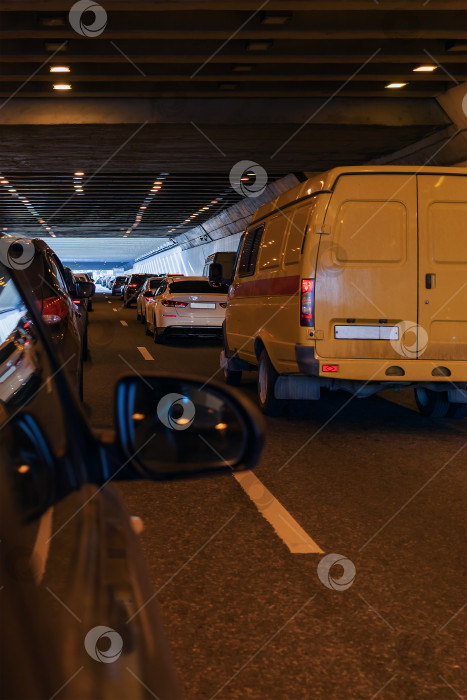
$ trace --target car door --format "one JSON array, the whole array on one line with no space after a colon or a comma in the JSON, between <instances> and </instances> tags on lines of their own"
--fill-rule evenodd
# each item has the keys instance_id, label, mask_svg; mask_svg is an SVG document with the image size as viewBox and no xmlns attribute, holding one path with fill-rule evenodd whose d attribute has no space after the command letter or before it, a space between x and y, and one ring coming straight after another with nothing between
<instances>
[{"instance_id":1,"label":"car door","mask_svg":"<svg viewBox=\"0 0 467 700\"><path fill-rule=\"evenodd\" d=\"M151 317L148 322L156 327L157 325L157 320L158 308L163 295L166 291L168 287L168 281L166 278L157 289L154 294L153 298L148 301L148 309L151 308Z\"/></svg>"},{"instance_id":2,"label":"car door","mask_svg":"<svg viewBox=\"0 0 467 700\"><path fill-rule=\"evenodd\" d=\"M411 175L379 174L349 175L340 178L331 197L320 237L315 286L316 353L323 358L374 358L383 360L400 358L396 345L390 341L403 325L416 325L418 312L417 196L416 178Z\"/></svg>"},{"instance_id":3,"label":"car door","mask_svg":"<svg viewBox=\"0 0 467 700\"><path fill-rule=\"evenodd\" d=\"M74 395L29 290L28 281L0 263L0 467L2 586L0 601L2 621L9 633L1 635L3 672L0 681L2 697L21 698L40 697L85 698L148 698L148 693L166 700L180 697L155 603L154 595L137 540L129 524L129 517L113 485L97 486L103 476L102 449L91 432ZM100 663L100 647L105 654L107 638L98 646L103 627L112 632L119 651L112 663Z\"/></svg>"},{"instance_id":4,"label":"car door","mask_svg":"<svg viewBox=\"0 0 467 700\"><path fill-rule=\"evenodd\" d=\"M418 192L419 234L419 348L418 356L423 359L448 360L467 360L467 176L440 174L419 174L417 178Z\"/></svg>"}]
</instances>

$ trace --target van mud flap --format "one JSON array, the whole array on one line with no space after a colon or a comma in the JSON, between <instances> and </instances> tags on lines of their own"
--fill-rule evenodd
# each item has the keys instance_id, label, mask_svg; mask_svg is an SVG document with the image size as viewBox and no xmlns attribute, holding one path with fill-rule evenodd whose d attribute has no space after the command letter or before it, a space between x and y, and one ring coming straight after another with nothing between
<instances>
[{"instance_id":1,"label":"van mud flap","mask_svg":"<svg viewBox=\"0 0 467 700\"><path fill-rule=\"evenodd\" d=\"M308 346L296 344L295 347L295 355L299 370L301 372L312 377L319 377L319 360L315 358L315 348Z\"/></svg>"}]
</instances>

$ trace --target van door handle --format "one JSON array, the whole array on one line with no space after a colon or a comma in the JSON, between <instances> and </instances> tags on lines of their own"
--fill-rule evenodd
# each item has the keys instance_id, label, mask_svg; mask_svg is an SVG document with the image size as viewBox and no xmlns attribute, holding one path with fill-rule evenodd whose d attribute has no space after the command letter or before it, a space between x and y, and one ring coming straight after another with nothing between
<instances>
[{"instance_id":1,"label":"van door handle","mask_svg":"<svg viewBox=\"0 0 467 700\"><path fill-rule=\"evenodd\" d=\"M433 273L427 273L425 277L425 281L426 289L431 289L435 287L436 285L436 275Z\"/></svg>"}]
</instances>

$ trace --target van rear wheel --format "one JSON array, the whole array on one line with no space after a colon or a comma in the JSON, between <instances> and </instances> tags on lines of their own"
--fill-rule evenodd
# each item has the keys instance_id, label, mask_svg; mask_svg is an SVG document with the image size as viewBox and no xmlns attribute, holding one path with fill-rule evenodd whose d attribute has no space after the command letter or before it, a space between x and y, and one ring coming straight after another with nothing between
<instances>
[{"instance_id":1,"label":"van rear wheel","mask_svg":"<svg viewBox=\"0 0 467 700\"><path fill-rule=\"evenodd\" d=\"M279 416L283 414L285 407L285 401L276 398L274 392L278 374L274 368L265 349L263 350L259 358L258 379L258 392L260 408L265 415L272 416Z\"/></svg>"},{"instance_id":2,"label":"van rear wheel","mask_svg":"<svg viewBox=\"0 0 467 700\"><path fill-rule=\"evenodd\" d=\"M414 388L416 403L421 414L426 417L437 418L442 418L446 416L450 407L446 391L438 392L422 388Z\"/></svg>"}]
</instances>

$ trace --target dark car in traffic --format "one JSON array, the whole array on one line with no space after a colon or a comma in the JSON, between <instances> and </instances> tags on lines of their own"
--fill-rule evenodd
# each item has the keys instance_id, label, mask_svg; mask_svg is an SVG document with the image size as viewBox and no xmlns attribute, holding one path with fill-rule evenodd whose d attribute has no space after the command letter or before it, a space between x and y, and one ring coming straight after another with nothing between
<instances>
[{"instance_id":1,"label":"dark car in traffic","mask_svg":"<svg viewBox=\"0 0 467 700\"><path fill-rule=\"evenodd\" d=\"M124 287L123 294L123 300L125 306L129 307L136 302L138 295L142 287L146 280L152 276L151 274L144 274L136 273L138 274L133 274L129 277L127 282Z\"/></svg>"},{"instance_id":2,"label":"dark car in traffic","mask_svg":"<svg viewBox=\"0 0 467 700\"><path fill-rule=\"evenodd\" d=\"M263 437L259 414L243 396L218 384L193 377L158 374L123 377L115 387L115 431L92 430L65 373L48 316L60 316L62 300L48 303L40 285L31 286L29 270L18 270L0 262L0 378L4 377L0 407L0 499L1 579L0 611L4 632L0 637L0 696L6 698L97 698L104 700L116 698L178 700L181 695L162 627L156 597L137 537L130 524L129 516L112 480L166 480L237 471L253 467L259 459Z\"/></svg>"},{"instance_id":3,"label":"dark car in traffic","mask_svg":"<svg viewBox=\"0 0 467 700\"><path fill-rule=\"evenodd\" d=\"M127 280L127 276L117 276L113 282L111 289L111 295L114 296L121 295L122 291L123 288Z\"/></svg>"}]
</instances>

